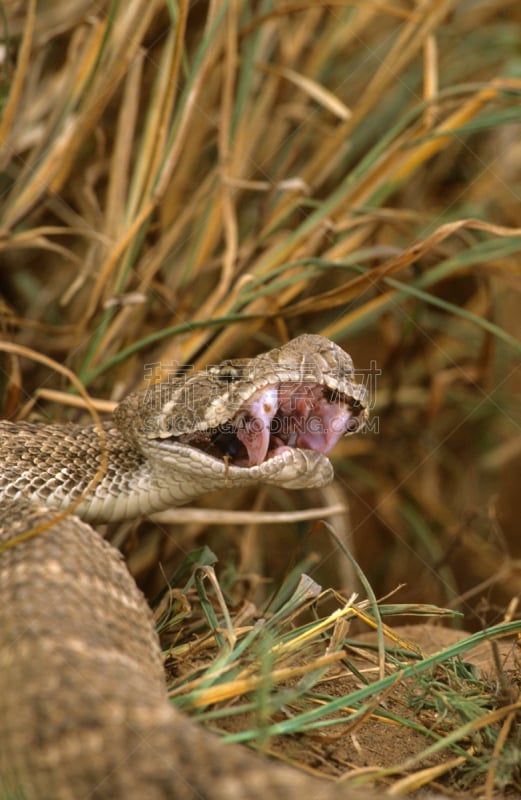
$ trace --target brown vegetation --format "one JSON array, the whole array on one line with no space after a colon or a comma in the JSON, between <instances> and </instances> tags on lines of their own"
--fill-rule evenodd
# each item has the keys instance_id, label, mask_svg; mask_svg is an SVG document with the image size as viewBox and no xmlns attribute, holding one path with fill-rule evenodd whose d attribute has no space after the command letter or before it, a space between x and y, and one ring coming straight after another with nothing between
<instances>
[{"instance_id":1,"label":"brown vegetation","mask_svg":"<svg viewBox=\"0 0 521 800\"><path fill-rule=\"evenodd\" d=\"M2 8L0 171L1 400L5 417L85 418L69 379L48 358L76 373L103 411L152 375L181 364L200 366L230 356L254 354L305 331L326 334L348 350L372 392L372 419L367 433L347 440L334 452L337 480L334 488L306 495L273 490L208 498L209 507L294 512L309 506L337 508L327 527L307 521L259 523L254 513L243 527L192 517L140 522L109 531L126 551L134 574L151 595L160 589L187 552L205 540L218 555L222 589L232 607L251 599L260 607L274 587L305 568L322 584L350 591L361 580L339 547L346 542L379 597L405 584L387 603L443 606L462 613L460 623L473 632L516 619L521 580L520 411L521 81L520 65L521 9L517 0L466 3L453 0L265 3L120 0L8 0ZM518 721L493 720L484 779L470 757L463 762L491 796L494 784L521 786L517 769L499 768L503 732L519 754ZM487 711L499 703L493 680L485 691ZM469 732L460 745L468 754Z\"/></svg>"}]
</instances>

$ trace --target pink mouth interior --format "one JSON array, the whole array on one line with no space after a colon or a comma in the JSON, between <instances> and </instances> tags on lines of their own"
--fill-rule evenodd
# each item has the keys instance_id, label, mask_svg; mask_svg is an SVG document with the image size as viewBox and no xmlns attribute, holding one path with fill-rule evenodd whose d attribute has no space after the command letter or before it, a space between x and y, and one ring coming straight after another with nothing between
<instances>
[{"instance_id":1,"label":"pink mouth interior","mask_svg":"<svg viewBox=\"0 0 521 800\"><path fill-rule=\"evenodd\" d=\"M212 445L229 457L235 465L249 467L257 465L289 448L310 449L327 455L344 434L358 428L356 412L341 395L332 393L319 384L303 382L269 385L257 391L239 411L230 423L215 429L212 434Z\"/></svg>"}]
</instances>

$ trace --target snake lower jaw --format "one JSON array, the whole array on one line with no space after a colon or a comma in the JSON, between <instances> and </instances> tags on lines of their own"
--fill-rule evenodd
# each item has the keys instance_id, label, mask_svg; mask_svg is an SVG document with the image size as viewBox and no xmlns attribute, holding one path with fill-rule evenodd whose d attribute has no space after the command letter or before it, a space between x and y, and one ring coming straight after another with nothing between
<instances>
[{"instance_id":1,"label":"snake lower jaw","mask_svg":"<svg viewBox=\"0 0 521 800\"><path fill-rule=\"evenodd\" d=\"M334 470L329 458L321 452L309 449L294 448L289 446L278 448L277 452L260 464L249 466L233 464L227 456L216 457L175 440L161 439L146 442L148 459L162 465L163 481L168 481L168 463L178 469L180 461L186 462L186 472L196 475L199 481L207 482L209 492L217 488L266 484L274 484L281 487L293 489L302 488L320 488L327 485L333 480Z\"/></svg>"},{"instance_id":2,"label":"snake lower jaw","mask_svg":"<svg viewBox=\"0 0 521 800\"><path fill-rule=\"evenodd\" d=\"M331 483L334 477L333 467L328 457L318 451L303 449L286 448L264 464L274 461L278 468L274 483L288 489L321 488ZM264 481L271 484L272 480L268 478Z\"/></svg>"}]
</instances>

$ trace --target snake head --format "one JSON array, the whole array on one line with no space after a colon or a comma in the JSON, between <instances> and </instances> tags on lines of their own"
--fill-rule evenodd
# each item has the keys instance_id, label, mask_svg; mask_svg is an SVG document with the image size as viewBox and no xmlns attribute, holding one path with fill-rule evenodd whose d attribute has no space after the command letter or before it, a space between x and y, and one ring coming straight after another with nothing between
<instances>
[{"instance_id":1,"label":"snake head","mask_svg":"<svg viewBox=\"0 0 521 800\"><path fill-rule=\"evenodd\" d=\"M215 482L206 491L225 485L241 485L263 482L294 488L322 486L332 481L333 470L327 456L341 437L361 430L368 416L366 388L356 382L351 357L329 339L314 335L303 335L278 348L251 359L230 360L168 383L156 385L123 401L117 412L116 420L124 428L126 418L133 417L132 428L145 455L156 462L183 464L201 480L203 475Z\"/></svg>"}]
</instances>

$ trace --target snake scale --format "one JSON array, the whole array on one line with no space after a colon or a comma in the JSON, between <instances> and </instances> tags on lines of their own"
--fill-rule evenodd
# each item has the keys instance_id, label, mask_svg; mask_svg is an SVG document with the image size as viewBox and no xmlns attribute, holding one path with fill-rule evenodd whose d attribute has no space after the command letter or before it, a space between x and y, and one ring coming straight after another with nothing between
<instances>
[{"instance_id":1,"label":"snake scale","mask_svg":"<svg viewBox=\"0 0 521 800\"><path fill-rule=\"evenodd\" d=\"M368 413L364 388L355 382L351 358L332 342L315 335L305 335L253 359L233 360L129 396L118 406L114 421L95 426L1 423L0 602L0 799L52 800L267 799L353 800L360 795L351 789L319 780L264 760L239 747L226 746L173 708L167 699L160 649L148 606L124 565L121 555L96 532L90 523L121 519L183 503L211 490L265 483L291 488L326 485L333 476L327 454L341 435L361 428Z\"/></svg>"}]
</instances>

